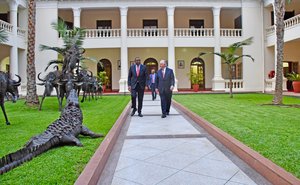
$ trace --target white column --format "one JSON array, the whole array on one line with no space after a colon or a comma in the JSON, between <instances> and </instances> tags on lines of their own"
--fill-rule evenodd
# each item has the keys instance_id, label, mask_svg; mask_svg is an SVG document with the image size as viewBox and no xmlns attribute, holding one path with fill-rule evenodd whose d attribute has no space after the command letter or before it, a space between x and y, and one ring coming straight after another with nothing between
<instances>
[{"instance_id":1,"label":"white column","mask_svg":"<svg viewBox=\"0 0 300 185\"><path fill-rule=\"evenodd\" d=\"M213 85L212 90L215 91L224 91L225 89L224 79L222 77L222 68L221 59L219 56L215 55L214 56L214 76L212 80L213 83L211 84ZM213 7L213 12L214 30L214 37L215 41L214 52L220 53L221 52L220 39L220 7Z\"/></svg>"},{"instance_id":2,"label":"white column","mask_svg":"<svg viewBox=\"0 0 300 185\"><path fill-rule=\"evenodd\" d=\"M174 15L175 7L167 7L168 23L168 67L172 69L174 69L173 70L175 77L175 84L174 91L178 91L177 86L178 81L176 77L175 70L176 72L175 65L175 55L174 38Z\"/></svg>"},{"instance_id":3,"label":"white column","mask_svg":"<svg viewBox=\"0 0 300 185\"><path fill-rule=\"evenodd\" d=\"M80 28L80 19L81 9L79 8L71 8L73 9L73 13L74 27L76 27Z\"/></svg>"},{"instance_id":4,"label":"white column","mask_svg":"<svg viewBox=\"0 0 300 185\"><path fill-rule=\"evenodd\" d=\"M13 79L17 79L16 78L15 74L18 74L18 55L17 38L17 29L18 27L17 22L17 18L18 2L15 0L11 0L10 2L9 0L10 12L10 22L13 26L12 33L13 37L12 38L12 44L13 42L10 52L10 74Z\"/></svg>"},{"instance_id":5,"label":"white column","mask_svg":"<svg viewBox=\"0 0 300 185\"><path fill-rule=\"evenodd\" d=\"M128 92L127 77L128 79L128 57L127 38L127 17L128 7L120 7L121 23L121 63L121 78L119 81L119 92Z\"/></svg>"}]
</instances>

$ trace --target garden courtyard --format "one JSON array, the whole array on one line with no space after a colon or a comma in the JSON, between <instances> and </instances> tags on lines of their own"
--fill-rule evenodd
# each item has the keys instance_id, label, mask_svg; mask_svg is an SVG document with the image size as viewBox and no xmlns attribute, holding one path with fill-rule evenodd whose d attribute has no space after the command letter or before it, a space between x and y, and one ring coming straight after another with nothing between
<instances>
[{"instance_id":1,"label":"garden courtyard","mask_svg":"<svg viewBox=\"0 0 300 185\"><path fill-rule=\"evenodd\" d=\"M229 94L191 94L187 95L179 94L175 94L173 99L248 146L294 175L299 178L300 174L300 109L292 106L270 106L273 96L265 94L235 94L233 99L229 98ZM87 137L79 137L84 146L80 147L67 146L55 148L48 151L5 174L0 176L0 184L73 184L81 173L89 160L101 143L104 138L96 139L91 139ZM20 149L31 137L44 131L48 125L58 118L59 114L57 102L56 98L53 97L45 100L42 112L35 109L26 107L23 100L18 101L15 105L8 101L6 104L7 113L11 123L11 126L6 126L3 118L3 124L0 125L0 157ZM123 110L130 100L130 96L117 95L112 96L104 96L97 101L88 101L81 103L81 107L84 117L84 125L97 133L107 134ZM135 116L130 119L137 120L137 130L128 130L128 134L134 134L130 137L137 137L138 133L145 128L143 124L147 122L150 127L155 122L149 122L148 118L155 119L154 117L159 115L160 111L159 106L150 105L152 101L147 101L144 107L144 118L139 119ZM169 123L168 128L148 130L145 130L152 136L156 134L163 135L164 129L171 130L174 135L178 132L172 129L172 120L178 117L175 109L172 109L170 117L166 117ZM284 97L284 103L289 105L294 104L300 104L300 98L292 97ZM199 148L191 151L184 151L184 155L192 155L192 151L203 150L199 144ZM185 140L176 139L180 146L192 137ZM181 132L186 127L182 127ZM190 126L191 131L193 126Z\"/></svg>"}]
</instances>

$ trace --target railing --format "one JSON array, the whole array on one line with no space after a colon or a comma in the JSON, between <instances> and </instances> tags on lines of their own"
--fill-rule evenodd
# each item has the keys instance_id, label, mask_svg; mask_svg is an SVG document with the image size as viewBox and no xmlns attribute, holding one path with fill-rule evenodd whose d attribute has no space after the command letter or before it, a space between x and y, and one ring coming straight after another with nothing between
<instances>
[{"instance_id":1,"label":"railing","mask_svg":"<svg viewBox=\"0 0 300 185\"><path fill-rule=\"evenodd\" d=\"M236 79L232 80L232 88L235 89L242 89L243 87L243 80L241 79ZM225 84L225 89L229 89L230 87L230 80L226 79L224 80Z\"/></svg>"},{"instance_id":2,"label":"railing","mask_svg":"<svg viewBox=\"0 0 300 185\"><path fill-rule=\"evenodd\" d=\"M220 29L220 36L227 37L241 37L242 35L242 29Z\"/></svg>"},{"instance_id":3,"label":"railing","mask_svg":"<svg viewBox=\"0 0 300 185\"><path fill-rule=\"evenodd\" d=\"M85 33L85 37L88 38L99 38L116 37L120 37L121 33L120 35L121 30L119 29L87 29Z\"/></svg>"},{"instance_id":4,"label":"railing","mask_svg":"<svg viewBox=\"0 0 300 185\"><path fill-rule=\"evenodd\" d=\"M210 37L214 36L214 29L212 28L175 28L174 33L175 36L178 37Z\"/></svg>"},{"instance_id":5,"label":"railing","mask_svg":"<svg viewBox=\"0 0 300 185\"><path fill-rule=\"evenodd\" d=\"M285 27L286 28L292 27L300 23L300 14L298 15L297 15L284 21Z\"/></svg>"},{"instance_id":6,"label":"railing","mask_svg":"<svg viewBox=\"0 0 300 185\"><path fill-rule=\"evenodd\" d=\"M0 20L0 29L3 29L8 32L12 32L13 26L12 24L11 26L11 24L4 21Z\"/></svg>"},{"instance_id":7,"label":"railing","mask_svg":"<svg viewBox=\"0 0 300 185\"><path fill-rule=\"evenodd\" d=\"M130 37L164 37L168 35L168 31L167 28L161 28L157 29L127 29L127 36Z\"/></svg>"},{"instance_id":8,"label":"railing","mask_svg":"<svg viewBox=\"0 0 300 185\"><path fill-rule=\"evenodd\" d=\"M298 15L297 15L284 21L285 29L288 28L292 27L296 25L300 24L300 14ZM267 35L271 34L275 32L275 26L273 25L266 29Z\"/></svg>"},{"instance_id":9,"label":"railing","mask_svg":"<svg viewBox=\"0 0 300 185\"><path fill-rule=\"evenodd\" d=\"M275 32L275 26L273 25L274 26L270 26L270 27L266 29L267 35L269 35Z\"/></svg>"},{"instance_id":10,"label":"railing","mask_svg":"<svg viewBox=\"0 0 300 185\"><path fill-rule=\"evenodd\" d=\"M25 37L26 33L26 30L24 29L18 28L17 31L17 35L20 36Z\"/></svg>"},{"instance_id":11,"label":"railing","mask_svg":"<svg viewBox=\"0 0 300 185\"><path fill-rule=\"evenodd\" d=\"M116 37L120 37L120 29L86 29L85 32L85 38L101 38ZM73 32L72 30L68 30L64 33L59 32L59 37L60 39L63 35L67 37L72 37Z\"/></svg>"}]
</instances>

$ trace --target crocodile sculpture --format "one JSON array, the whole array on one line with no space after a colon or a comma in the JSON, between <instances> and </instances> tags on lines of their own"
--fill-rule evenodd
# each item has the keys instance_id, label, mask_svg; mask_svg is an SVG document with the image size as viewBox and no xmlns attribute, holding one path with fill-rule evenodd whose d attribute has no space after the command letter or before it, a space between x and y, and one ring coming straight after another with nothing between
<instances>
[{"instance_id":1,"label":"crocodile sculpture","mask_svg":"<svg viewBox=\"0 0 300 185\"><path fill-rule=\"evenodd\" d=\"M64 145L70 145L83 146L77 137L80 134L85 136L89 136L93 138L102 137L103 135L95 133L91 131L86 127L82 125L83 117L82 112L79 106L78 97L76 92L73 88L70 93L67 99L67 103L61 114L59 119L55 120L53 123L48 126L45 132L39 135L33 137L27 142L23 148L13 153L8 154L0 159L0 174L3 174L27 161L28 161L40 154L54 147Z\"/></svg>"}]
</instances>

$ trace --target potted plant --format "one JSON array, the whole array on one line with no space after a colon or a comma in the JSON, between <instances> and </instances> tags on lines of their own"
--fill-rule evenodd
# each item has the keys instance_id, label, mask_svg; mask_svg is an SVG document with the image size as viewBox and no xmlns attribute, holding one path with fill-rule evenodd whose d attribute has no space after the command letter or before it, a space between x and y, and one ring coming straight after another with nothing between
<instances>
[{"instance_id":1,"label":"potted plant","mask_svg":"<svg viewBox=\"0 0 300 185\"><path fill-rule=\"evenodd\" d=\"M195 92L199 91L200 76L200 74L196 73L195 73L191 72L193 73L188 73L188 74L190 78L191 83L194 91Z\"/></svg>"},{"instance_id":2,"label":"potted plant","mask_svg":"<svg viewBox=\"0 0 300 185\"><path fill-rule=\"evenodd\" d=\"M287 78L291 81L294 82L292 83L293 87L295 93L300 93L300 75L297 73L294 72L287 74Z\"/></svg>"},{"instance_id":3,"label":"potted plant","mask_svg":"<svg viewBox=\"0 0 300 185\"><path fill-rule=\"evenodd\" d=\"M103 92L105 92L106 88L106 86L109 80L107 75L105 71L102 71L98 73L98 78L100 81L102 85Z\"/></svg>"}]
</instances>

